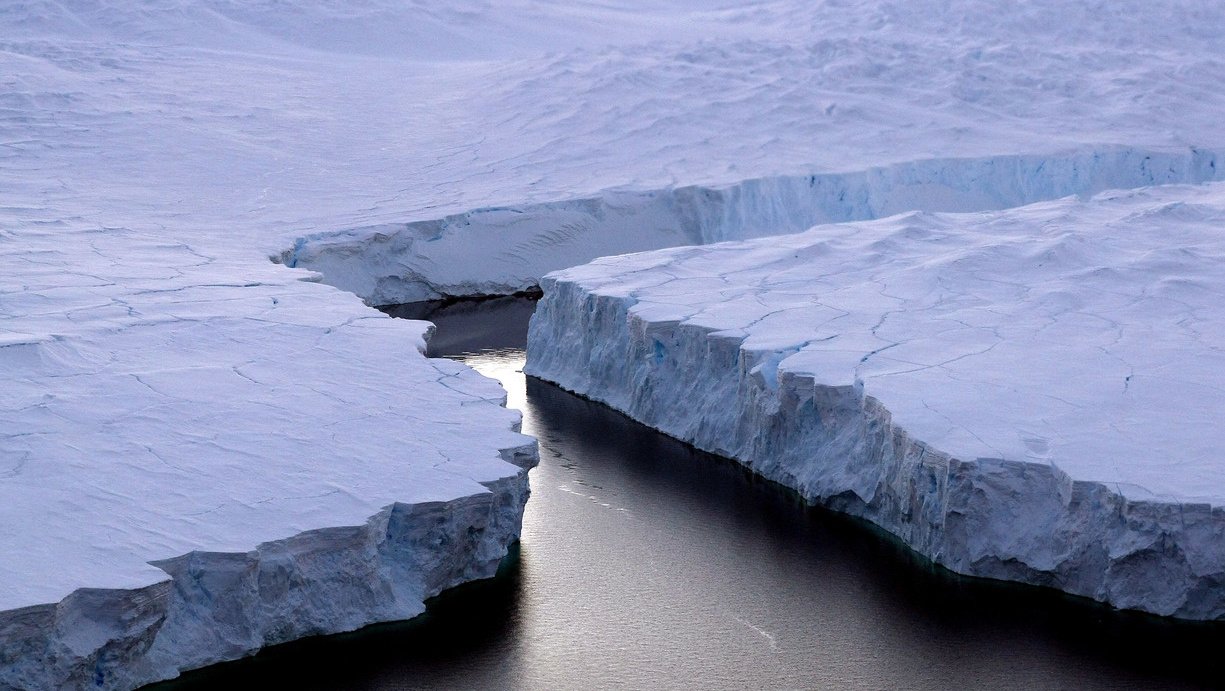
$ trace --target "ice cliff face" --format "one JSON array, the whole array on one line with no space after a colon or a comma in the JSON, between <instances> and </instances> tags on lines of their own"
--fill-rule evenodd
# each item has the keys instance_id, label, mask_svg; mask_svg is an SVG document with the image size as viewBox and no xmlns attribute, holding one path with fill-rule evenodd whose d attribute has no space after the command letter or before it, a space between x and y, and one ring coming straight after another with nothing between
<instances>
[{"instance_id":1,"label":"ice cliff face","mask_svg":"<svg viewBox=\"0 0 1225 691\"><path fill-rule=\"evenodd\" d=\"M1225 509L1216 450L1225 443L1217 422L1225 409L1221 343L1225 331L1214 305L1225 286L1217 268L1225 253L1218 228L1225 217L1225 186L1175 187L971 215L910 214L873 223L824 226L793 236L612 257L549 275L530 332L526 372L602 402L699 448L735 459L768 478L794 488L807 500L871 520L926 557L959 573L1049 586L1126 608L1191 619L1225 618Z\"/></svg>"},{"instance_id":2,"label":"ice cliff face","mask_svg":"<svg viewBox=\"0 0 1225 691\"><path fill-rule=\"evenodd\" d=\"M170 579L139 589L79 589L59 603L0 612L0 687L20 689L53 688L126 689L177 676L182 671L250 655L261 648L307 636L350 631L377 622L412 618L424 611L423 601L455 585L493 576L510 543L517 538L527 491L527 469L488 486L488 492L448 501L392 505L360 526L315 529L286 539L262 544L247 552L194 552L156 563Z\"/></svg>"},{"instance_id":3,"label":"ice cliff face","mask_svg":"<svg viewBox=\"0 0 1225 691\"><path fill-rule=\"evenodd\" d=\"M250 266L217 246L169 242L162 236L68 221L0 226L0 273L21 287L0 292L0 538L0 689L131 688L303 636L339 632L421 613L424 600L458 583L491 576L519 532L536 442L518 433L520 415L504 407L505 391L459 363L424 358L428 323L390 319L338 291L266 262Z\"/></svg>"},{"instance_id":4,"label":"ice cliff face","mask_svg":"<svg viewBox=\"0 0 1225 691\"><path fill-rule=\"evenodd\" d=\"M1220 179L1217 153L1198 149L1158 151L1115 146L1039 156L1003 156L978 159L925 160L862 171L759 178L724 186L685 186L645 192L607 192L585 199L502 208L480 209L435 220L373 226L306 236L275 258L279 262L320 272L326 282L354 293L373 305L395 304L454 296L508 294L536 287L544 274L606 255L797 232L817 224L878 218L909 210L970 211L1008 208L1073 195L1089 195L1105 190Z\"/></svg>"}]
</instances>

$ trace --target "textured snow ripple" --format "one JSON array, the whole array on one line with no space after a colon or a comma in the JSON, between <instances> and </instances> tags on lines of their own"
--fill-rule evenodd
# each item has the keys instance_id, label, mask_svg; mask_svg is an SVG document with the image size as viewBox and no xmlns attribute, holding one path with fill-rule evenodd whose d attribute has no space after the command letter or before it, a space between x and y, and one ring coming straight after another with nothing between
<instances>
[{"instance_id":1,"label":"textured snow ripple","mask_svg":"<svg viewBox=\"0 0 1225 691\"><path fill-rule=\"evenodd\" d=\"M681 440L737 460L813 501L873 521L936 562L960 573L1040 584L1128 608L1192 619L1225 618L1225 491L1218 454L1225 441L1218 421L1225 412L1225 328L1217 308L1225 286L1219 267L1225 259L1225 183L1153 189L976 214L908 214L870 223L825 225L791 236L610 257L549 275L530 332L526 372L606 403Z\"/></svg>"}]
</instances>

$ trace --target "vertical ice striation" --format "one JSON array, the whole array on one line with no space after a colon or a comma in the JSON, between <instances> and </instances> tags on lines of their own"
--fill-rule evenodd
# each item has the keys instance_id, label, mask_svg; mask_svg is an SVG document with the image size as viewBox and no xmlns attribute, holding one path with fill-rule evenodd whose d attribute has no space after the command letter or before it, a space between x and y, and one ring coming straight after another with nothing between
<instances>
[{"instance_id":1,"label":"vertical ice striation","mask_svg":"<svg viewBox=\"0 0 1225 691\"><path fill-rule=\"evenodd\" d=\"M133 590L79 589L59 603L0 612L0 687L125 689L176 676L182 671L250 655L261 648L307 636L350 631L376 622L409 619L424 611L424 601L455 585L493 576L510 543L517 539L527 488L527 469L490 485L489 492L442 502L392 505L361 526L322 528L261 545L247 552L194 552L156 563L170 576L169 580Z\"/></svg>"},{"instance_id":2,"label":"vertical ice striation","mask_svg":"<svg viewBox=\"0 0 1225 691\"><path fill-rule=\"evenodd\" d=\"M1224 324L1213 304L1225 287L1217 267L1225 257L1225 185L1147 189L983 214L910 214L870 223L823 226L792 236L605 258L547 276L530 332L526 372L606 404L699 448L736 459L760 474L797 490L806 500L870 520L928 558L956 572L1052 587L1126 608L1190 619L1225 617L1225 491L1218 454L1225 442L1217 421L1225 410ZM1194 382L1184 373L1195 362Z\"/></svg>"}]
</instances>

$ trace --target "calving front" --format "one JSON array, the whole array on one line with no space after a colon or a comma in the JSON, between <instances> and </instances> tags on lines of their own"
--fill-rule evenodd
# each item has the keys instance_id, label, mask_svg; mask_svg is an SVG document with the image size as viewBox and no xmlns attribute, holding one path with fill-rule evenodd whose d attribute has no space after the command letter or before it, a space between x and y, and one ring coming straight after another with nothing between
<instances>
[{"instance_id":1,"label":"calving front","mask_svg":"<svg viewBox=\"0 0 1225 691\"><path fill-rule=\"evenodd\" d=\"M1225 570L1225 489L1219 463L1225 402L1225 326L1216 307L1225 285L1218 268L1225 255L1225 185L1109 193L1085 202L1069 200L981 214L907 214L870 223L820 226L800 235L606 258L548 276L530 334L526 372L607 404L696 447L731 457L815 502L873 521L937 563L961 573L1049 586L1126 608L1197 620L1225 617L1225 592L1217 586Z\"/></svg>"}]
</instances>

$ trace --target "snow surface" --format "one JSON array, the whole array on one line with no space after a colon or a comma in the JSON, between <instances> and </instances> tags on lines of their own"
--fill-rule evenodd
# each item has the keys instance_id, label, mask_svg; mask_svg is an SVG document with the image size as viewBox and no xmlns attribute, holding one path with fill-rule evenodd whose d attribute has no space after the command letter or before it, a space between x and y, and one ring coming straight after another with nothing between
<instances>
[{"instance_id":1,"label":"snow surface","mask_svg":"<svg viewBox=\"0 0 1225 691\"><path fill-rule=\"evenodd\" d=\"M530 439L513 432L519 415L500 406L504 391L460 365L421 357L427 323L397 321L354 306L355 300L268 264L234 267L160 238L59 223L0 236L0 272L23 279L22 293L5 295L6 328L0 347L6 427L21 431L4 437L0 514L4 523L26 527L0 534L0 610L58 601L84 582L96 587L142 587L167 577L146 562L197 549L232 552L324 525L359 525L391 502L440 501L485 491L483 484L519 474L499 458L500 450L530 446ZM475 429L488 436L477 445L465 438Z\"/></svg>"},{"instance_id":2,"label":"snow surface","mask_svg":"<svg viewBox=\"0 0 1225 691\"><path fill-rule=\"evenodd\" d=\"M1124 607L1189 618L1225 616L1225 482L1219 455L1225 444L1225 322L1218 307L1225 294L1225 183L1195 187L1173 186L1037 204L1007 211L959 215L915 212L873 222L825 225L797 235L611 257L549 275L530 330L527 372L603 402L700 448L727 455L815 500L872 520L936 561L963 573L1047 584Z\"/></svg>"},{"instance_id":3,"label":"snow surface","mask_svg":"<svg viewBox=\"0 0 1225 691\"><path fill-rule=\"evenodd\" d=\"M487 75L472 66L445 121L455 127L410 155L422 170L370 207L371 222L301 234L273 254L291 265L318 269L333 284L355 292L372 304L522 290L546 272L608 254L798 231L820 222L877 218L906 210L957 211L996 209L1107 189L1219 179L1225 73L1221 71L1225 9L1216 2L1131 2L1072 6L1060 1L1003 6L973 1L941 4L876 2L757 2L740 9L655 17L676 32L671 41L595 46L501 64ZM695 41L692 28L719 18ZM406 113L419 113L432 103L405 104ZM429 208L413 208L413 200L429 200Z\"/></svg>"},{"instance_id":4,"label":"snow surface","mask_svg":"<svg viewBox=\"0 0 1225 691\"><path fill-rule=\"evenodd\" d=\"M268 262L229 262L202 244L189 246L165 237L69 221L0 228L0 275L20 283L0 300L0 411L0 526L0 687L135 686L302 635L348 630L379 620L411 618L422 611L424 599L464 580L490 576L519 530L536 443L518 433L519 414L505 408L502 389L464 366L422 356L428 323L392 319L361 306L357 299Z\"/></svg>"},{"instance_id":5,"label":"snow surface","mask_svg":"<svg viewBox=\"0 0 1225 691\"><path fill-rule=\"evenodd\" d=\"M418 596L368 600L293 620L266 603L225 613L224 640L152 639L149 632L191 630L177 607L216 601L167 583L149 561L226 549L255 574L265 544L338 526L366 526L334 547L337 556L375 539L381 515L398 536L422 534L384 509L491 496L484 485L514 476L497 494L513 504L522 499L523 473L496 458L525 450L491 385L416 353L423 326L384 320L341 291L305 281L309 269L370 303L521 289L552 269L611 253L800 230L816 222L868 219L911 209L967 211L998 208L1112 188L1219 179L1225 105L1225 6L1199 2L1029 3L1004 7L968 0L931 7L901 2L769 2L312 0L29 0L0 4L0 515L0 572L0 661L18 678L19 686L55 686L100 669L100 686L120 687L210 660L242 655L264 643L418 611ZM219 557L200 558L191 571L203 578L238 568ZM426 591L474 575L458 567L428 574ZM336 586L297 558L304 591ZM347 584L375 588L386 573L353 573ZM515 527L499 522L489 545L513 538Z\"/></svg>"}]
</instances>

